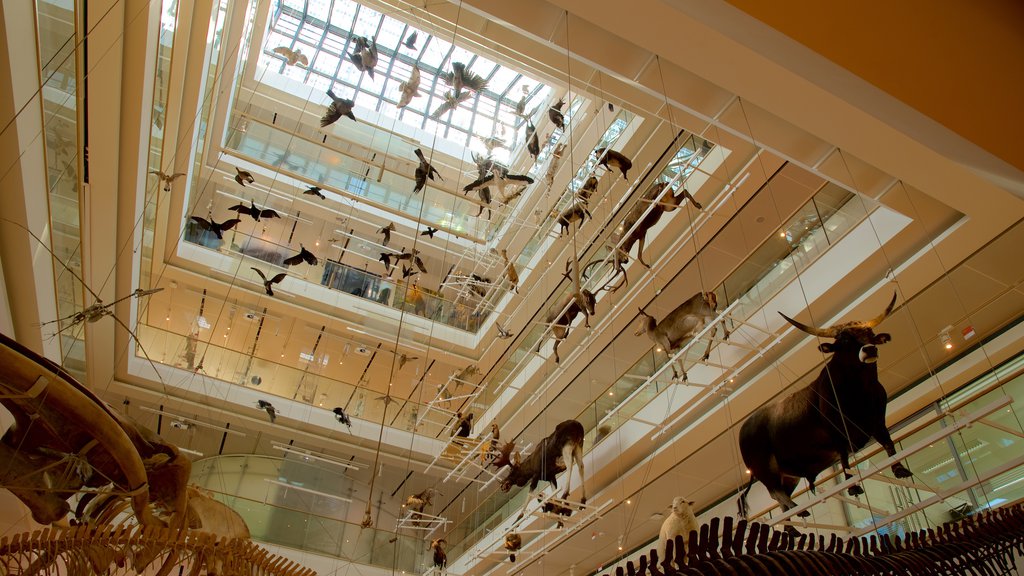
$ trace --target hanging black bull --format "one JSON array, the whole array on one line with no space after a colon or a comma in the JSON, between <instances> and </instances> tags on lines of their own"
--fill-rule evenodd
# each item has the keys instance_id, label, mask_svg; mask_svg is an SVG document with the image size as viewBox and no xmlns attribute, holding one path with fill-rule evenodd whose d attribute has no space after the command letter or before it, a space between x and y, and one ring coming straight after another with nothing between
<instances>
[{"instance_id":1,"label":"hanging black bull","mask_svg":"<svg viewBox=\"0 0 1024 576\"><path fill-rule=\"evenodd\" d=\"M877 379L878 346L892 340L888 333L875 334L872 329L892 312L896 299L896 294L881 316L867 322L850 322L822 329L807 326L781 315L789 322L804 332L823 338L833 338L835 342L819 344L820 351L833 354L814 382L789 396L759 408L742 424L739 441L742 457L751 475L750 482L739 498L740 516L747 517L746 495L755 481L761 481L785 511L796 506L791 496L800 478L805 478L813 489L815 479L820 472L840 461L847 479L852 477L849 472L849 454L862 448L870 438L876 439L891 457L896 451L884 421L888 394ZM892 472L900 479L912 474L901 462L892 465ZM861 486L854 485L848 490L851 495L863 493Z\"/></svg>"}]
</instances>

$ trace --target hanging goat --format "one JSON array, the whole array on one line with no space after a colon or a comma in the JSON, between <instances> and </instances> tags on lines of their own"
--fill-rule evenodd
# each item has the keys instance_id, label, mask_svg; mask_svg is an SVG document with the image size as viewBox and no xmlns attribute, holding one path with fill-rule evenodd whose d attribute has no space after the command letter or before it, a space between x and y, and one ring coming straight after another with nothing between
<instances>
[{"instance_id":1,"label":"hanging goat","mask_svg":"<svg viewBox=\"0 0 1024 576\"><path fill-rule=\"evenodd\" d=\"M679 349L690 339L703 330L708 323L713 322L716 316L717 297L714 291L696 294L667 315L661 322L656 322L653 317L640 310L641 320L636 336L646 333L650 339L660 346L670 358ZM708 344L701 360L707 361L718 326L714 326L708 336ZM730 336L724 317L721 323L725 340ZM687 379L684 365L682 377L684 383ZM679 377L674 365L672 366L674 377Z\"/></svg>"},{"instance_id":2,"label":"hanging goat","mask_svg":"<svg viewBox=\"0 0 1024 576\"><path fill-rule=\"evenodd\" d=\"M553 433L543 439L536 448L524 461L517 454L513 456L514 442L509 442L502 447L500 455L493 463L497 467L509 466L509 474L501 485L501 489L506 492L513 486L524 486L529 483L531 496L541 480L548 482L557 489L556 475L568 469L568 474L565 480L565 489L560 497L564 500L568 498L571 484L572 463L578 468L581 484L581 505L586 503L583 456L584 429L581 423L575 420L567 420L557 425Z\"/></svg>"}]
</instances>

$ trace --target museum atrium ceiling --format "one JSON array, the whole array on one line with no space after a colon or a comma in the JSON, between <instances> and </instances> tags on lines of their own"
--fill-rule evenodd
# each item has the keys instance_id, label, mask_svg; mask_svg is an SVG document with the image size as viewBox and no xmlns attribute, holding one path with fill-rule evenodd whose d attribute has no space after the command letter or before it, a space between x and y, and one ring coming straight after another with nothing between
<instances>
[{"instance_id":1,"label":"museum atrium ceiling","mask_svg":"<svg viewBox=\"0 0 1024 576\"><path fill-rule=\"evenodd\" d=\"M595 570L656 536L662 510L679 494L707 508L731 498L748 479L735 444L738 426L753 409L816 377L824 358L813 339L786 324L777 311L818 327L877 315L896 293L897 309L882 327L893 336L879 364L880 378L892 395L924 380L930 391L889 411L904 418L968 377L938 376L953 355L992 336L1013 333L1024 306L1019 171L923 114L723 1L705 11L683 2L640 2L644 18L575 1L225 0L165 1L115 32L98 25L90 39L87 127L54 79L73 74L54 65L45 96L47 167L54 253L82 275L95 297L58 266L23 281L29 289L50 283L36 309L11 311L18 325L39 324L142 289L159 291L119 302L113 309L137 340L112 321L43 325L30 337L111 403L199 458L226 454L311 457L344 470L344 494L310 479L319 494L349 500L340 520L357 523L372 509L375 529L394 532L402 511L382 504L434 486L453 571L480 574L502 568L494 539L526 496L499 491L493 470L466 462L450 439L458 420L473 413L472 437L487 437L496 424L502 439L533 447L562 420L577 419L585 427L586 529L539 537L523 566L563 573ZM671 362L662 347L637 331L640 311L659 319L701 291L714 293L729 337L707 328ZM43 61L59 61L66 48L57 39L75 18L56 9L39 20ZM594 315L580 314L566 334L555 325L575 292L595 294ZM684 188L692 196L664 213L639 242L628 214L659 212ZM104 58L103 47L124 41L124 61ZM88 162L72 144L87 134ZM332 100L341 118L322 126ZM659 183L667 192L659 201L644 195ZM986 368L1000 360L994 353L975 361ZM417 176L427 161L437 177ZM166 182L152 172L183 175Z\"/></svg>"}]
</instances>

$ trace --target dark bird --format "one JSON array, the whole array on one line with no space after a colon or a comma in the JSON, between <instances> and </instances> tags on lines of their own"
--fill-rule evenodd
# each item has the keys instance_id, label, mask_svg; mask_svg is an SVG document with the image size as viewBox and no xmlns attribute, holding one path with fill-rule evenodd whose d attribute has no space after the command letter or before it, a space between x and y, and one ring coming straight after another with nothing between
<instances>
[{"instance_id":1,"label":"dark bird","mask_svg":"<svg viewBox=\"0 0 1024 576\"><path fill-rule=\"evenodd\" d=\"M328 90L327 94L333 101L329 104L325 113L322 117L320 123L321 128L332 124L344 116L345 116L356 122L356 118L353 112L354 100L342 98L335 95L332 90Z\"/></svg>"},{"instance_id":2,"label":"dark bird","mask_svg":"<svg viewBox=\"0 0 1024 576\"><path fill-rule=\"evenodd\" d=\"M385 407L391 403L396 403L399 401L389 395L383 395L385 396L380 396L375 399L376 401L380 401L384 402Z\"/></svg>"},{"instance_id":3,"label":"dark bird","mask_svg":"<svg viewBox=\"0 0 1024 576\"><path fill-rule=\"evenodd\" d=\"M615 108L613 103L609 102L608 101L607 107L608 105L608 109L610 112L614 112Z\"/></svg>"},{"instance_id":4,"label":"dark bird","mask_svg":"<svg viewBox=\"0 0 1024 576\"><path fill-rule=\"evenodd\" d=\"M564 99L560 98L560 100L548 109L548 115L553 124L559 129L564 131L565 127L564 120L564 116L561 109L565 104Z\"/></svg>"},{"instance_id":5,"label":"dark bird","mask_svg":"<svg viewBox=\"0 0 1024 576\"><path fill-rule=\"evenodd\" d=\"M163 191L170 191L171 189L170 185L173 181L182 176L187 175L183 172L179 172L171 174L167 174L159 170L152 170L148 173L157 175L160 181L164 182Z\"/></svg>"},{"instance_id":6,"label":"dark bird","mask_svg":"<svg viewBox=\"0 0 1024 576\"><path fill-rule=\"evenodd\" d=\"M433 551L433 561L434 567L441 571L445 569L447 565L447 557L444 548L446 545L446 539L436 539L431 542L430 547Z\"/></svg>"},{"instance_id":7,"label":"dark bird","mask_svg":"<svg viewBox=\"0 0 1024 576\"><path fill-rule=\"evenodd\" d=\"M419 164L415 171L415 185L413 193L417 193L425 187L428 177L432 182L435 178L443 180L438 171L437 171L422 153L421 149L417 148L415 154L419 160Z\"/></svg>"},{"instance_id":8,"label":"dark bird","mask_svg":"<svg viewBox=\"0 0 1024 576\"><path fill-rule=\"evenodd\" d=\"M509 174L507 167L497 163L493 163L492 168L484 175L464 187L464 193L486 187L495 186L498 190L502 190L508 185L514 183L522 183L531 184L535 181L527 175Z\"/></svg>"},{"instance_id":9,"label":"dark bird","mask_svg":"<svg viewBox=\"0 0 1024 576\"><path fill-rule=\"evenodd\" d=\"M487 85L487 80L479 75L467 70L465 64L458 62L452 62L452 72L438 74L438 77L454 89L454 95L457 97L463 93L463 89L474 91L479 91L484 89Z\"/></svg>"},{"instance_id":10,"label":"dark bird","mask_svg":"<svg viewBox=\"0 0 1024 576\"><path fill-rule=\"evenodd\" d=\"M253 176L249 171L240 169L241 168L236 167L236 172L235 181L244 187L248 183L254 183L255 180Z\"/></svg>"},{"instance_id":11,"label":"dark bird","mask_svg":"<svg viewBox=\"0 0 1024 576\"><path fill-rule=\"evenodd\" d=\"M449 91L444 94L442 103L431 115L431 119L438 120L443 115L448 112L455 109L461 103L469 99L472 93L468 92L464 92L460 94L456 94L451 91Z\"/></svg>"},{"instance_id":12,"label":"dark bird","mask_svg":"<svg viewBox=\"0 0 1024 576\"><path fill-rule=\"evenodd\" d=\"M472 429L472 423L474 418L474 414L470 413L464 417L461 412L457 412L456 417L459 419L454 428L452 435L456 437L468 438Z\"/></svg>"},{"instance_id":13,"label":"dark bird","mask_svg":"<svg viewBox=\"0 0 1024 576\"><path fill-rule=\"evenodd\" d=\"M507 339L511 338L515 336L515 334L501 326L500 324L496 322L495 325L498 332L498 339Z\"/></svg>"},{"instance_id":14,"label":"dark bird","mask_svg":"<svg viewBox=\"0 0 1024 576\"><path fill-rule=\"evenodd\" d=\"M405 354L406 353L402 353L398 355L398 370L401 370L407 362L417 360L420 358L418 357L410 357Z\"/></svg>"},{"instance_id":15,"label":"dark bird","mask_svg":"<svg viewBox=\"0 0 1024 576\"><path fill-rule=\"evenodd\" d=\"M280 218L280 214L271 209L261 209L255 205L254 200L251 201L251 206L246 206L242 203L229 207L228 210L236 211L239 214L249 214L257 223L262 218Z\"/></svg>"},{"instance_id":16,"label":"dark bird","mask_svg":"<svg viewBox=\"0 0 1024 576\"><path fill-rule=\"evenodd\" d=\"M388 246L391 238L391 232L396 229L395 224L392 222L383 227L378 230L378 233L383 234L383 238L382 243L383 246Z\"/></svg>"},{"instance_id":17,"label":"dark bird","mask_svg":"<svg viewBox=\"0 0 1024 576\"><path fill-rule=\"evenodd\" d=\"M419 90L420 82L420 72L419 68L414 66L409 80L399 83L399 89L401 96L397 105L399 109L408 105L413 98L420 96Z\"/></svg>"},{"instance_id":18,"label":"dark bird","mask_svg":"<svg viewBox=\"0 0 1024 576\"><path fill-rule=\"evenodd\" d=\"M318 264L318 258L311 252L305 249L301 243L300 246L300 252L294 256L287 258L283 261L284 265L289 266L300 264L304 262L314 266Z\"/></svg>"},{"instance_id":19,"label":"dark bird","mask_svg":"<svg viewBox=\"0 0 1024 576\"><path fill-rule=\"evenodd\" d=\"M285 46L280 46L271 50L275 53L283 56L287 60L286 65L300 65L307 68L309 64L308 58L298 49L293 50Z\"/></svg>"},{"instance_id":20,"label":"dark bird","mask_svg":"<svg viewBox=\"0 0 1024 576\"><path fill-rule=\"evenodd\" d=\"M220 223L218 223L212 220L208 221L200 217L192 216L191 220L195 222L201 229L214 232L218 239L223 239L223 232L233 228L242 221L239 219L230 219Z\"/></svg>"},{"instance_id":21,"label":"dark bird","mask_svg":"<svg viewBox=\"0 0 1024 576\"><path fill-rule=\"evenodd\" d=\"M404 46L409 49L414 50L416 49L416 44L418 37L418 32L414 30L411 34L407 36L403 43Z\"/></svg>"},{"instance_id":22,"label":"dark bird","mask_svg":"<svg viewBox=\"0 0 1024 576\"><path fill-rule=\"evenodd\" d=\"M322 193L321 188L316 186L312 186L303 192L303 194L313 195L321 199L326 199L326 196Z\"/></svg>"},{"instance_id":23,"label":"dark bird","mask_svg":"<svg viewBox=\"0 0 1024 576\"><path fill-rule=\"evenodd\" d=\"M420 272L424 273L428 273L423 261L419 256L419 250L414 249L410 252L404 252L395 256L397 261L402 261L409 260L413 262Z\"/></svg>"},{"instance_id":24,"label":"dark bird","mask_svg":"<svg viewBox=\"0 0 1024 576\"><path fill-rule=\"evenodd\" d=\"M352 39L356 50L349 54L349 58L361 72L366 72L372 80L374 77L374 68L377 64L378 58L377 48L375 42L364 37L357 36Z\"/></svg>"},{"instance_id":25,"label":"dark bird","mask_svg":"<svg viewBox=\"0 0 1024 576\"><path fill-rule=\"evenodd\" d=\"M528 152L536 159L540 153L539 139L536 133L536 128L530 120L527 120L526 133L525 133Z\"/></svg>"},{"instance_id":26,"label":"dark bird","mask_svg":"<svg viewBox=\"0 0 1024 576\"><path fill-rule=\"evenodd\" d=\"M250 267L261 277L266 294L270 296L274 296L272 285L276 283L280 283L287 275L286 273L280 273L268 280L264 272L254 267Z\"/></svg>"},{"instance_id":27,"label":"dark bird","mask_svg":"<svg viewBox=\"0 0 1024 576\"><path fill-rule=\"evenodd\" d=\"M386 269L390 269L392 264L391 263L391 256L389 253L381 252L378 261L382 262L385 265Z\"/></svg>"},{"instance_id":28,"label":"dark bird","mask_svg":"<svg viewBox=\"0 0 1024 576\"><path fill-rule=\"evenodd\" d=\"M404 279L413 276L419 273L412 268L402 265L402 278Z\"/></svg>"},{"instance_id":29,"label":"dark bird","mask_svg":"<svg viewBox=\"0 0 1024 576\"><path fill-rule=\"evenodd\" d=\"M336 407L332 410L338 422L346 425L350 430L352 426L351 419L342 407Z\"/></svg>"},{"instance_id":30,"label":"dark bird","mask_svg":"<svg viewBox=\"0 0 1024 576\"><path fill-rule=\"evenodd\" d=\"M272 423L276 420L276 410L273 405L269 402L264 400L258 400L257 403L258 407L266 411L268 414Z\"/></svg>"},{"instance_id":31,"label":"dark bird","mask_svg":"<svg viewBox=\"0 0 1024 576\"><path fill-rule=\"evenodd\" d=\"M621 173L624 179L628 179L627 172L632 166L631 160L619 152L602 147L594 150L592 153L600 158L599 163L609 170L613 168L618 169Z\"/></svg>"},{"instance_id":32,"label":"dark bird","mask_svg":"<svg viewBox=\"0 0 1024 576\"><path fill-rule=\"evenodd\" d=\"M433 228L428 226L424 231L420 232L421 237L422 236L427 236L432 239L434 238L434 234L438 232L439 231L437 228Z\"/></svg>"}]
</instances>

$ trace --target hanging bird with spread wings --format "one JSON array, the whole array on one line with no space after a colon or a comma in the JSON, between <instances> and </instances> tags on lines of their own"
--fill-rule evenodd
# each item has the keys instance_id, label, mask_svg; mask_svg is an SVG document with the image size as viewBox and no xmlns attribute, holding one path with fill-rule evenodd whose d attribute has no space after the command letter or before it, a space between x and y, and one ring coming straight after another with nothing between
<instances>
[{"instance_id":1,"label":"hanging bird with spread wings","mask_svg":"<svg viewBox=\"0 0 1024 576\"><path fill-rule=\"evenodd\" d=\"M460 62L453 62L452 65L453 70L450 72L437 74L439 78L454 89L454 95L457 97L463 93L463 89L478 92L486 88L488 81L479 75L467 70L465 64Z\"/></svg>"},{"instance_id":2,"label":"hanging bird with spread wings","mask_svg":"<svg viewBox=\"0 0 1024 576\"><path fill-rule=\"evenodd\" d=\"M432 182L436 178L444 181L436 168L434 168L424 155L421 149L417 148L415 154L419 160L419 164L415 171L415 185L413 193L417 193L425 187L428 177Z\"/></svg>"},{"instance_id":3,"label":"hanging bird with spread wings","mask_svg":"<svg viewBox=\"0 0 1024 576\"><path fill-rule=\"evenodd\" d=\"M471 92L464 92L460 94L456 94L451 91L449 91L444 94L442 104L431 114L431 118L435 120L439 119L445 114L457 108L459 104L469 99L471 96Z\"/></svg>"},{"instance_id":4,"label":"hanging bird with spread wings","mask_svg":"<svg viewBox=\"0 0 1024 576\"><path fill-rule=\"evenodd\" d=\"M355 51L349 54L349 58L361 72L366 72L372 80L374 77L374 69L378 60L378 53L375 41L357 35L353 40Z\"/></svg>"},{"instance_id":5,"label":"hanging bird with spread wings","mask_svg":"<svg viewBox=\"0 0 1024 576\"><path fill-rule=\"evenodd\" d=\"M555 126L561 130L565 131L564 116L562 109L565 104L564 98L560 98L557 103L556 103L549 108L548 113L549 118Z\"/></svg>"},{"instance_id":6,"label":"hanging bird with spread wings","mask_svg":"<svg viewBox=\"0 0 1024 576\"><path fill-rule=\"evenodd\" d=\"M248 184L254 183L255 180L251 172L236 167L236 172L235 181L244 187Z\"/></svg>"},{"instance_id":7,"label":"hanging bird with spread wings","mask_svg":"<svg viewBox=\"0 0 1024 576\"><path fill-rule=\"evenodd\" d=\"M274 296L272 285L280 282L288 275L285 273L280 273L269 279L265 276L264 272L254 267L250 267L261 277L266 294L270 296Z\"/></svg>"},{"instance_id":8,"label":"hanging bird with spread wings","mask_svg":"<svg viewBox=\"0 0 1024 576\"><path fill-rule=\"evenodd\" d=\"M322 117L320 123L320 127L325 127L334 123L344 115L354 121L357 121L353 112L354 100L341 98L334 94L332 90L328 90L327 94L333 101L329 104L325 113Z\"/></svg>"},{"instance_id":9,"label":"hanging bird with spread wings","mask_svg":"<svg viewBox=\"0 0 1024 576\"><path fill-rule=\"evenodd\" d=\"M407 362L417 360L420 358L418 357L411 357L404 353L400 353L397 357L398 363L398 370L401 370Z\"/></svg>"},{"instance_id":10,"label":"hanging bird with spread wings","mask_svg":"<svg viewBox=\"0 0 1024 576\"><path fill-rule=\"evenodd\" d=\"M527 120L525 138L527 145L527 149L531 156L536 160L540 152L539 139L536 132L536 128L531 120Z\"/></svg>"},{"instance_id":11,"label":"hanging bird with spread wings","mask_svg":"<svg viewBox=\"0 0 1024 576\"><path fill-rule=\"evenodd\" d=\"M280 218L280 214L272 209L261 209L255 205L254 200L251 200L251 206L246 206L242 203L229 207L228 210L235 211L239 214L247 214L253 218L257 223L262 218Z\"/></svg>"},{"instance_id":12,"label":"hanging bird with spread wings","mask_svg":"<svg viewBox=\"0 0 1024 576\"><path fill-rule=\"evenodd\" d=\"M346 425L351 430L352 424L350 417L342 407L336 407L332 410L338 422Z\"/></svg>"},{"instance_id":13,"label":"hanging bird with spread wings","mask_svg":"<svg viewBox=\"0 0 1024 576\"><path fill-rule=\"evenodd\" d=\"M532 184L535 180L531 177L526 175L510 174L507 167L497 162L492 162L490 168L486 173L464 187L464 194L485 187L494 187L501 191L509 184L520 183Z\"/></svg>"},{"instance_id":14,"label":"hanging bird with spread wings","mask_svg":"<svg viewBox=\"0 0 1024 576\"><path fill-rule=\"evenodd\" d=\"M495 325L498 333L498 339L508 339L514 337L516 334L503 327L498 323L496 321Z\"/></svg>"},{"instance_id":15,"label":"hanging bird with spread wings","mask_svg":"<svg viewBox=\"0 0 1024 576\"><path fill-rule=\"evenodd\" d=\"M440 231L436 228L428 227L418 235L427 236L432 239L434 238L434 234Z\"/></svg>"},{"instance_id":16,"label":"hanging bird with spread wings","mask_svg":"<svg viewBox=\"0 0 1024 576\"><path fill-rule=\"evenodd\" d=\"M379 234L383 234L383 239L381 244L386 247L389 243L391 238L391 232L396 229L395 224L391 222L379 229L378 232Z\"/></svg>"},{"instance_id":17,"label":"hanging bird with spread wings","mask_svg":"<svg viewBox=\"0 0 1024 576\"><path fill-rule=\"evenodd\" d=\"M261 399L257 401L257 406L267 412L269 416L272 423L276 420L277 413L275 407L269 402Z\"/></svg>"},{"instance_id":18,"label":"hanging bird with spread wings","mask_svg":"<svg viewBox=\"0 0 1024 576\"><path fill-rule=\"evenodd\" d=\"M419 68L414 66L409 80L399 83L399 90L401 94L397 107L400 109L408 105L412 99L421 95L419 91L420 81L420 72Z\"/></svg>"},{"instance_id":19,"label":"hanging bird with spread wings","mask_svg":"<svg viewBox=\"0 0 1024 576\"><path fill-rule=\"evenodd\" d=\"M409 36L407 36L403 43L404 46L409 49L414 50L416 49L416 44L418 37L418 32L414 30Z\"/></svg>"},{"instance_id":20,"label":"hanging bird with spread wings","mask_svg":"<svg viewBox=\"0 0 1024 576\"><path fill-rule=\"evenodd\" d=\"M286 65L299 65L303 67L308 67L309 63L308 58L298 49L293 50L285 46L280 46L273 49L273 52L282 56L286 59Z\"/></svg>"},{"instance_id":21,"label":"hanging bird with spread wings","mask_svg":"<svg viewBox=\"0 0 1024 576\"><path fill-rule=\"evenodd\" d=\"M160 181L164 182L163 191L171 191L171 183L178 178L187 174L182 172L167 174L159 170L152 170L148 173L157 175Z\"/></svg>"},{"instance_id":22,"label":"hanging bird with spread wings","mask_svg":"<svg viewBox=\"0 0 1024 576\"><path fill-rule=\"evenodd\" d=\"M423 261L419 256L420 251L416 249L412 249L411 252L403 252L395 256L396 261L404 261L408 260L413 262L420 272L428 273Z\"/></svg>"},{"instance_id":23,"label":"hanging bird with spread wings","mask_svg":"<svg viewBox=\"0 0 1024 576\"><path fill-rule=\"evenodd\" d=\"M402 279L406 279L419 273L415 269L402 265Z\"/></svg>"},{"instance_id":24,"label":"hanging bird with spread wings","mask_svg":"<svg viewBox=\"0 0 1024 576\"><path fill-rule=\"evenodd\" d=\"M628 180L627 173L632 166L632 162L629 158L617 151L602 147L594 150L593 154L599 158L599 164L610 170L614 168L620 171L624 179Z\"/></svg>"},{"instance_id":25,"label":"hanging bird with spread wings","mask_svg":"<svg viewBox=\"0 0 1024 576\"><path fill-rule=\"evenodd\" d=\"M485 138L480 137L481 142L483 143L489 154L491 154L494 149L507 149L507 141L497 136L493 135Z\"/></svg>"},{"instance_id":26,"label":"hanging bird with spread wings","mask_svg":"<svg viewBox=\"0 0 1024 576\"><path fill-rule=\"evenodd\" d=\"M388 270L388 275L390 274L390 270L392 265L391 258L391 254L383 252L379 256L378 261L382 262L385 266L386 270Z\"/></svg>"},{"instance_id":27,"label":"hanging bird with spread wings","mask_svg":"<svg viewBox=\"0 0 1024 576\"><path fill-rule=\"evenodd\" d=\"M231 229L242 221L239 219L230 219L220 223L210 220L209 221L200 217L192 216L191 220L195 222L200 228L206 231L214 232L218 239L223 239L223 232Z\"/></svg>"},{"instance_id":28,"label":"hanging bird with spread wings","mask_svg":"<svg viewBox=\"0 0 1024 576\"><path fill-rule=\"evenodd\" d=\"M326 196L322 193L322 189L316 186L312 186L303 192L304 195L312 195L317 197L321 199L326 199Z\"/></svg>"},{"instance_id":29,"label":"hanging bird with spread wings","mask_svg":"<svg viewBox=\"0 0 1024 576\"><path fill-rule=\"evenodd\" d=\"M287 258L283 261L284 265L289 266L305 263L314 266L318 264L318 258L311 252L304 248L304 247L300 242L300 252L292 257Z\"/></svg>"}]
</instances>

